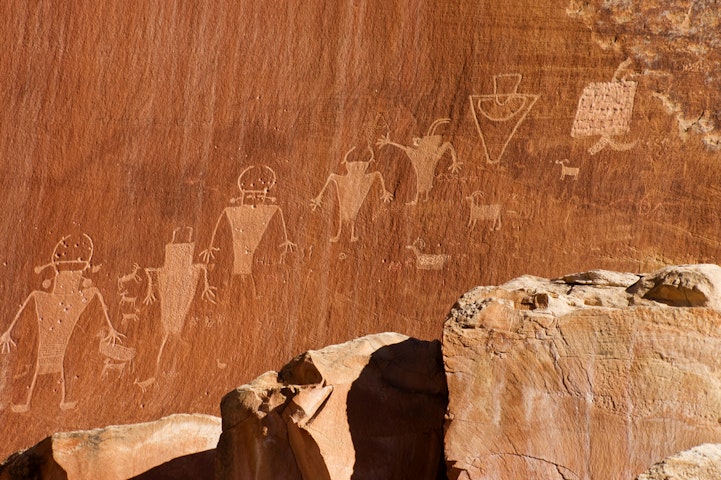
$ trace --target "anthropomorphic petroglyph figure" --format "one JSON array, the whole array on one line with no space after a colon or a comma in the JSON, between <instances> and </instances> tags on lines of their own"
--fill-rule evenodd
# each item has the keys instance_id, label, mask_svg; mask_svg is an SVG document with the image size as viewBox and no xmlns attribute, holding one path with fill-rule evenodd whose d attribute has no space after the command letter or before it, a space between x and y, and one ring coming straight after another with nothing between
<instances>
[{"instance_id":1,"label":"anthropomorphic petroglyph figure","mask_svg":"<svg viewBox=\"0 0 721 480\"><path fill-rule=\"evenodd\" d=\"M387 190L381 172L366 173L369 166L374 160L373 149L369 145L370 157L367 161L357 161L349 162L348 157L355 147L351 148L345 155L342 163L348 172L344 175L331 174L318 195L311 202L311 207L314 211L322 205L322 196L329 185L333 183L336 187L339 210L338 230L336 236L331 238L330 242L337 242L340 238L343 225L346 224L350 226L350 241L355 242L360 238L355 235L355 223L360 209L375 182L379 182L382 190L380 199L384 202L390 202L394 196Z\"/></svg>"},{"instance_id":2,"label":"anthropomorphic petroglyph figure","mask_svg":"<svg viewBox=\"0 0 721 480\"><path fill-rule=\"evenodd\" d=\"M64 410L74 408L77 402L67 402L66 397L66 383L64 361L69 340L74 329L86 308L96 299L100 304L108 330L101 343L109 347L105 349L112 355L117 342L120 342L122 335L115 330L108 316L107 307L100 292L84 274L88 270L96 272L99 267L92 267L91 263L94 247L91 238L84 234L80 236L65 236L58 243L53 252L50 263L35 268L35 272L39 273L48 268L54 269L54 277L52 281L43 282L43 286L53 283L50 293L38 290L32 292L23 303L8 329L0 338L0 350L4 353L9 353L11 347L17 345L10 335L22 312L34 300L38 326L37 356L34 373L24 405L11 405L14 412L28 412L38 375L60 374L61 395L60 406ZM135 353L131 348L124 351Z\"/></svg>"},{"instance_id":3,"label":"anthropomorphic petroglyph figure","mask_svg":"<svg viewBox=\"0 0 721 480\"><path fill-rule=\"evenodd\" d=\"M601 138L588 150L591 155L598 153L606 147L619 151L625 151L634 147L636 142L625 143L616 141L613 137L629 133L633 111L637 82L619 79L619 74L632 61L626 60L619 67L610 82L596 82L588 84L584 89L579 101L571 133L572 138L581 138L597 136Z\"/></svg>"},{"instance_id":4,"label":"anthropomorphic petroglyph figure","mask_svg":"<svg viewBox=\"0 0 721 480\"><path fill-rule=\"evenodd\" d=\"M466 198L470 205L470 211L468 227L473 229L478 221L491 221L492 223L490 228L492 231L501 229L501 211L502 209L500 204L482 204L484 195L481 191L476 191Z\"/></svg>"},{"instance_id":5,"label":"anthropomorphic petroglyph figure","mask_svg":"<svg viewBox=\"0 0 721 480\"><path fill-rule=\"evenodd\" d=\"M201 253L204 262L208 264L218 250L214 245L217 232L223 218L227 217L231 228L234 256L233 275L251 275L254 254L273 217L279 215L284 236L284 240L279 246L283 251L281 255L281 263L287 254L295 249L296 245L289 240L283 213L280 207L274 204L277 198L269 196L270 191L274 188L277 178L274 170L267 166L250 166L243 170L237 180L240 196L230 200L231 204L240 204L237 206L227 207L220 215L214 228L209 247Z\"/></svg>"},{"instance_id":6,"label":"anthropomorphic petroglyph figure","mask_svg":"<svg viewBox=\"0 0 721 480\"><path fill-rule=\"evenodd\" d=\"M415 137L411 146L406 146L390 141L389 133L377 140L377 145L382 148L388 145L396 147L405 152L411 162L416 174L416 193L413 201L406 203L411 206L418 202L419 197L423 196L423 201L427 201L429 193L433 186L436 166L445 153L449 151L453 164L447 169L457 174L462 164L457 160L457 156L454 146L449 142L443 142L442 135L436 135L435 131L438 126L450 122L447 117L433 122L425 136L421 138Z\"/></svg>"},{"instance_id":7,"label":"anthropomorphic petroglyph figure","mask_svg":"<svg viewBox=\"0 0 721 480\"><path fill-rule=\"evenodd\" d=\"M201 273L203 274L204 287L201 297L207 301L215 303L215 287L210 286L207 274L208 269L206 264L193 264L195 244L192 240L192 228L190 228L190 237L186 243L176 243L176 236L180 228L173 232L172 241L165 246L165 262L162 267L145 269L148 281L146 296L144 300L145 304L153 303L156 299L155 293L156 287L152 277L157 276L157 290L160 301L162 339L156 359L155 377L157 376L163 351L167 341L171 335L180 336L185 320L196 292Z\"/></svg>"},{"instance_id":8,"label":"anthropomorphic petroglyph figure","mask_svg":"<svg viewBox=\"0 0 721 480\"><path fill-rule=\"evenodd\" d=\"M536 94L519 94L517 90L523 76L519 74L501 74L494 76L494 94L469 95L473 118L479 134L487 163L494 164L499 163L509 143L519 127L540 96Z\"/></svg>"},{"instance_id":9,"label":"anthropomorphic petroglyph figure","mask_svg":"<svg viewBox=\"0 0 721 480\"><path fill-rule=\"evenodd\" d=\"M561 172L560 179L563 180L566 176L573 177L576 181L578 179L578 175L581 170L577 167L570 167L565 165L568 159L562 160L557 160L553 163L561 165Z\"/></svg>"}]
</instances>

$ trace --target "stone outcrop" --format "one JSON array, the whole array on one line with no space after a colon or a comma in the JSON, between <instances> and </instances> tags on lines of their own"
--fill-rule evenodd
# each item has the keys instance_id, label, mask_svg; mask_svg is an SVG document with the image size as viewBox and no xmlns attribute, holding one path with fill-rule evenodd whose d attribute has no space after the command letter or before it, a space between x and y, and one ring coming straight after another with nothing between
<instances>
[{"instance_id":1,"label":"stone outcrop","mask_svg":"<svg viewBox=\"0 0 721 480\"><path fill-rule=\"evenodd\" d=\"M0 480L11 480L40 478L44 480L75 479L93 479L122 480L134 477L139 479L182 478L194 479L213 478L213 452L221 431L221 419L207 415L193 415L177 414L147 423L109 427L101 429L54 434L28 450L11 455L0 469Z\"/></svg>"},{"instance_id":2,"label":"stone outcrop","mask_svg":"<svg viewBox=\"0 0 721 480\"><path fill-rule=\"evenodd\" d=\"M638 476L636 480L715 480L721 478L721 444L704 444L672 456L658 463L642 474Z\"/></svg>"},{"instance_id":3,"label":"stone outcrop","mask_svg":"<svg viewBox=\"0 0 721 480\"><path fill-rule=\"evenodd\" d=\"M721 315L718 310L721 294L721 268L715 265L685 265L642 276L600 271L571 275L553 280L524 276L497 287L479 287L464 295L453 309L444 328L443 352L449 391L448 419L446 424L445 449L450 479L515 478L569 479L632 478L669 455L706 442L721 442L721 373L717 367L721 341Z\"/></svg>"},{"instance_id":4,"label":"stone outcrop","mask_svg":"<svg viewBox=\"0 0 721 480\"><path fill-rule=\"evenodd\" d=\"M269 372L226 395L221 404L223 431L219 444L216 470L220 479L348 479L393 478L435 479L442 465L442 427L447 395L439 343L416 340L396 333L383 333L314 351L309 351L295 358L278 372Z\"/></svg>"}]
</instances>

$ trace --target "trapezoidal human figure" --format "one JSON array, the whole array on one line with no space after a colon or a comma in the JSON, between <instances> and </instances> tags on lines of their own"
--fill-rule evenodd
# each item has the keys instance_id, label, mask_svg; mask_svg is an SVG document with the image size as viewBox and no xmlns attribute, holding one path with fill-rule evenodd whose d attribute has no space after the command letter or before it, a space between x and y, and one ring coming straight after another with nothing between
<instances>
[{"instance_id":1,"label":"trapezoidal human figure","mask_svg":"<svg viewBox=\"0 0 721 480\"><path fill-rule=\"evenodd\" d=\"M282 210L276 203L276 198L269 195L275 185L277 178L275 171L267 166L249 166L242 171L237 180L240 196L229 200L234 206L226 207L218 218L214 228L209 247L200 254L206 264L214 258L218 248L214 246L218 229L223 219L227 217L231 230L234 257L233 266L233 275L241 275L248 276L252 274L253 259L256 250L273 217L279 216L284 236L284 240L279 246L282 250L280 258L282 262L288 252L292 252L296 245L289 240L285 221Z\"/></svg>"},{"instance_id":2,"label":"trapezoidal human figure","mask_svg":"<svg viewBox=\"0 0 721 480\"><path fill-rule=\"evenodd\" d=\"M158 375L164 348L170 336L179 337L185 324L186 318L195 295L201 274L203 274L204 286L201 297L207 301L215 303L215 287L210 286L208 279L208 268L206 264L193 263L195 244L192 240L193 229L188 227L189 237L187 242L176 242L176 236L180 228L175 229L172 236L171 242L165 245L165 261L162 267L145 269L147 280L147 292L143 303L150 304L156 301L155 291L157 290L160 304L162 339L156 359L155 372L150 380L154 380ZM153 281L153 276L157 277L157 282Z\"/></svg>"},{"instance_id":3,"label":"trapezoidal human figure","mask_svg":"<svg viewBox=\"0 0 721 480\"><path fill-rule=\"evenodd\" d=\"M376 144L381 148L388 146L393 146L403 151L409 158L416 174L416 193L413 201L407 202L407 206L417 204L419 197L423 197L423 202L428 201L430 191L433 186L436 168L440 160L447 151L450 155L452 162L448 169L453 173L459 172L462 164L458 161L456 152L451 142L443 142L443 137L434 132L439 125L450 123L450 118L441 118L432 123L425 136L413 138L412 145L406 146L391 141L389 133L378 139Z\"/></svg>"},{"instance_id":4,"label":"trapezoidal human figure","mask_svg":"<svg viewBox=\"0 0 721 480\"><path fill-rule=\"evenodd\" d=\"M25 403L11 406L13 412L25 412L29 410L34 389L39 375L59 374L61 391L60 407L64 410L75 408L77 402L70 402L66 400L65 355L71 335L86 308L96 299L100 304L108 330L101 343L113 346L121 340L122 335L115 330L109 318L106 305L100 292L84 274L88 270L95 272L100 268L90 266L94 249L92 240L87 234L80 236L64 236L55 247L49 263L35 268L35 272L39 274L47 268L54 269L54 278L43 282L43 288L53 288L48 292L37 290L31 292L21 306L6 332L0 338L0 351L7 354L16 343L11 337L11 333L26 307L34 302L38 328L37 336L38 340L37 353L33 376L30 384Z\"/></svg>"},{"instance_id":5,"label":"trapezoidal human figure","mask_svg":"<svg viewBox=\"0 0 721 480\"><path fill-rule=\"evenodd\" d=\"M359 238L355 233L355 224L360 209L375 182L379 182L382 191L380 199L384 202L390 202L394 196L387 190L381 172L366 173L367 168L375 159L372 149L369 145L370 157L367 161L357 161L349 162L348 157L355 147L351 148L345 155L341 163L345 166L347 173L344 175L330 174L319 194L311 202L311 207L313 211L322 206L322 197L329 184L335 184L339 209L338 231L336 235L330 239L331 243L339 241L344 223L350 226L350 241L355 243Z\"/></svg>"}]
</instances>

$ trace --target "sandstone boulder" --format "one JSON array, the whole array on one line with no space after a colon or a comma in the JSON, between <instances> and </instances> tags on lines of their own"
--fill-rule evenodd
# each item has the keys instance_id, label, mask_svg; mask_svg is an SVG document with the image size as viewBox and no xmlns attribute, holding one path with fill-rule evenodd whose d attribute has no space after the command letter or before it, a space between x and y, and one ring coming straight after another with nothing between
<instances>
[{"instance_id":1,"label":"sandstone boulder","mask_svg":"<svg viewBox=\"0 0 721 480\"><path fill-rule=\"evenodd\" d=\"M444 328L443 350L449 393L445 448L450 478L476 479L485 478L588 479L633 478L664 457L706 442L721 442L721 372L717 367L721 341L719 266L687 265L639 276L589 272L551 280L526 276L497 287L478 287L462 297L449 315Z\"/></svg>"},{"instance_id":2,"label":"sandstone boulder","mask_svg":"<svg viewBox=\"0 0 721 480\"><path fill-rule=\"evenodd\" d=\"M672 456L655 465L645 472L637 477L637 480L715 480L721 478L721 445L717 444L705 444L699 446Z\"/></svg>"},{"instance_id":3,"label":"sandstone boulder","mask_svg":"<svg viewBox=\"0 0 721 480\"><path fill-rule=\"evenodd\" d=\"M219 418L207 415L194 415L176 414L152 422L130 425L112 426L101 429L54 434L28 450L12 455L0 469L0 479L5 480L40 478L44 480L67 479L91 479L124 480L132 477L145 478L213 478L212 450L216 447L221 430L221 422ZM173 463L177 458L182 467L175 468Z\"/></svg>"},{"instance_id":4,"label":"sandstone boulder","mask_svg":"<svg viewBox=\"0 0 721 480\"><path fill-rule=\"evenodd\" d=\"M270 372L226 395L221 404L223 431L218 447L217 465L218 479L351 479L394 478L435 479L442 465L442 426L447 396L439 343L416 340L399 334L383 333L305 353L295 358L278 373Z\"/></svg>"}]
</instances>

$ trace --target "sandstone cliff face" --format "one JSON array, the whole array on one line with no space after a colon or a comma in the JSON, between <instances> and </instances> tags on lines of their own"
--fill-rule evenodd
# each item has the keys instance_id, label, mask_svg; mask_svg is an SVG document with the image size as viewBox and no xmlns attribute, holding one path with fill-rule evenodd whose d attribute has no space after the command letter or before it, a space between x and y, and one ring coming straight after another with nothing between
<instances>
[{"instance_id":1,"label":"sandstone cliff face","mask_svg":"<svg viewBox=\"0 0 721 480\"><path fill-rule=\"evenodd\" d=\"M438 343L415 340L399 334L384 333L365 337L343 344L308 352L294 359L278 373L270 372L226 395L221 404L223 431L218 447L218 479L296 479L435 479L442 470L442 427L447 395Z\"/></svg>"},{"instance_id":2,"label":"sandstone cliff face","mask_svg":"<svg viewBox=\"0 0 721 480\"><path fill-rule=\"evenodd\" d=\"M460 294L475 285L497 284L524 273L548 277L597 267L641 273L677 263L720 261L721 83L718 0L303 0L172 0L136 1L0 0L0 395L0 458L58 432L143 422L180 412L216 413L219 397L301 352L387 330L426 340L439 339L444 318Z\"/></svg>"},{"instance_id":3,"label":"sandstone cliff face","mask_svg":"<svg viewBox=\"0 0 721 480\"><path fill-rule=\"evenodd\" d=\"M530 276L518 278L499 287L479 287L463 296L451 313L444 328L443 351L449 390L448 419L446 423L445 450L451 479L512 478L575 479L632 478L671 454L703 443L721 441L721 373L718 369L718 353L721 346L721 313L717 310L721 291L721 268L713 264L667 268L651 275L638 276L596 271L550 280Z\"/></svg>"},{"instance_id":4,"label":"sandstone cliff face","mask_svg":"<svg viewBox=\"0 0 721 480\"><path fill-rule=\"evenodd\" d=\"M81 480L92 479L123 480L131 478L159 480L165 478L213 478L213 453L221 431L221 422L219 418L206 415L177 414L151 422L132 425L114 426L88 431L56 433L30 449L11 456L0 468L0 480L40 479L47 480Z\"/></svg>"}]
</instances>

